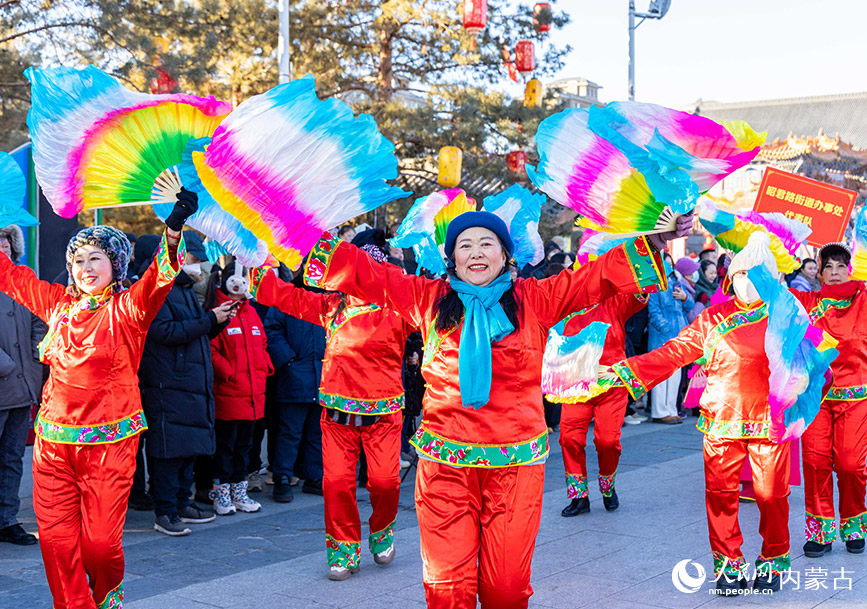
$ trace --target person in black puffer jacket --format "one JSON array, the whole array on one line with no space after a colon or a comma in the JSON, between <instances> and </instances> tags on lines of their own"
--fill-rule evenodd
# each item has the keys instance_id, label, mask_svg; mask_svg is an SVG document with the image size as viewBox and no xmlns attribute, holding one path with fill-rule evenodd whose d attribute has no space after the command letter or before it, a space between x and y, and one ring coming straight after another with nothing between
<instances>
[{"instance_id":1,"label":"person in black puffer jacket","mask_svg":"<svg viewBox=\"0 0 867 609\"><path fill-rule=\"evenodd\" d=\"M215 449L213 381L210 340L223 330L232 314L228 303L207 313L201 308L193 288L194 280L181 270L163 306L149 328L139 371L139 378L143 406L149 427L146 433L146 448L156 520L155 530L172 536L185 535L191 532L182 524L206 522L214 519L214 514L190 502L195 458L201 455L212 455ZM206 258L204 250L189 249L185 265L190 263L190 253L195 258Z\"/></svg>"}]
</instances>

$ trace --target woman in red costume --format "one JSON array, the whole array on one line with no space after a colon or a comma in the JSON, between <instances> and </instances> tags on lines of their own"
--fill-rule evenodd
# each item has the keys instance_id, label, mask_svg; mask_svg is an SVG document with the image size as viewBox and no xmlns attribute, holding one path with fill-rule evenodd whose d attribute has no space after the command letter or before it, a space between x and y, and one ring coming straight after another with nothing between
<instances>
[{"instance_id":1,"label":"woman in red costume","mask_svg":"<svg viewBox=\"0 0 867 609\"><path fill-rule=\"evenodd\" d=\"M325 327L327 340L319 396L323 408L321 417L327 555L330 580L345 580L360 569L361 524L356 499L356 469L362 448L368 460L368 488L373 511L369 524L369 547L377 564L389 564L395 557L393 541L400 489L399 465L404 394L401 367L406 337L415 330L392 310L353 297L340 294L310 292L279 280L273 272L253 268L251 291L260 304L275 307L289 315ZM386 256L378 246L370 244L363 247L376 263L385 266Z\"/></svg>"},{"instance_id":2,"label":"woman in red costume","mask_svg":"<svg viewBox=\"0 0 867 609\"><path fill-rule=\"evenodd\" d=\"M832 471L836 473L839 493L840 536L850 553L864 552L867 529L867 509L865 505L865 495L867 448L867 323L867 296L863 282L849 280L850 249L843 243L831 243L822 247L819 254L822 289L817 292L792 291L806 309L813 324L837 340L839 354L832 364L833 384L822 403L819 413L802 437L806 511L806 542L804 550L806 556L815 558L830 552L832 543L837 535Z\"/></svg>"},{"instance_id":3,"label":"woman in red costume","mask_svg":"<svg viewBox=\"0 0 867 609\"><path fill-rule=\"evenodd\" d=\"M762 550L756 562L755 589L780 590L783 572L790 568L788 514L790 441L777 444L769 439L771 417L769 403L769 365L764 346L769 312L747 276L747 269L763 264L776 276L777 264L769 248L770 242L765 233L752 234L746 247L733 258L728 271L736 298L703 310L695 321L658 349L615 365L614 370L634 397L638 398L677 369L704 358L707 372L707 385L701 397L701 414L697 426L705 435L704 443L706 502L710 542L718 588L726 595L747 586L747 567L741 548L743 538L738 524L739 478L744 461L748 458L752 466L756 499L760 512L759 530L763 540Z\"/></svg>"},{"instance_id":4,"label":"woman in red costume","mask_svg":"<svg viewBox=\"0 0 867 609\"><path fill-rule=\"evenodd\" d=\"M619 506L619 501L615 488L615 477L621 453L620 437L628 400L628 393L624 387L616 387L582 402L570 398L564 401L560 429L560 440L566 473L567 495L571 503L560 512L566 518L589 512L590 508L587 477L586 454L586 438L590 421L594 420L594 443L596 447L599 467L599 486L606 511L615 511ZM600 366L611 366L625 358L625 324L628 318L645 307L647 303L646 297L630 295L618 295L581 310L565 318L565 336L574 336L594 321L609 324L600 361ZM554 396L548 395L547 399L551 402Z\"/></svg>"},{"instance_id":5,"label":"woman in red costume","mask_svg":"<svg viewBox=\"0 0 867 609\"><path fill-rule=\"evenodd\" d=\"M67 247L67 267L71 280L69 288L39 280L30 268L14 265L4 256L0 256L0 289L49 324L49 330L39 349L42 361L50 366L50 377L44 389L42 404L35 425L37 437L33 453L34 503L45 570L53 598L54 609L98 609L122 607L124 565L122 539L128 497L136 465L137 435L147 428L139 393L137 373L148 328L162 305L182 265L185 252L181 233L185 220L197 209L196 194L183 190L166 224L167 228L154 260L140 280L127 290L123 286L131 248L124 234L111 226L85 228L72 238Z\"/></svg>"},{"instance_id":6,"label":"woman in red costume","mask_svg":"<svg viewBox=\"0 0 867 609\"><path fill-rule=\"evenodd\" d=\"M544 280L512 280L507 264L513 248L505 223L489 212L466 212L453 219L447 230L445 252L450 262L449 282L405 275L395 268L374 263L356 249L333 238L322 239L312 252L307 269L308 280L324 288L338 290L390 308L427 336L422 371L428 387L424 397L424 420L412 441L420 453L416 486L416 497L427 604L433 609L476 608L478 597L484 609L526 608L531 594L530 567L540 519L548 438L541 396L541 364L548 330L567 315L616 294L651 292L665 282L660 259L644 237L620 246L591 264ZM658 250L672 234L651 237ZM692 220L688 217L679 219L678 229L685 233Z\"/></svg>"}]
</instances>

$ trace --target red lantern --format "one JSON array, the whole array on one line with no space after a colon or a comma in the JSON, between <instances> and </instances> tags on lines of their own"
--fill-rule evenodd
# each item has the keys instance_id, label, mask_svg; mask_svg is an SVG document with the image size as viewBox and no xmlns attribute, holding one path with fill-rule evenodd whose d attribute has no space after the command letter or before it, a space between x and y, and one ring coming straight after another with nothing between
<instances>
[{"instance_id":1,"label":"red lantern","mask_svg":"<svg viewBox=\"0 0 867 609\"><path fill-rule=\"evenodd\" d=\"M550 4L546 2L540 2L535 4L533 13L534 27L537 32L542 33L548 32L551 29L552 15Z\"/></svg>"},{"instance_id":2,"label":"red lantern","mask_svg":"<svg viewBox=\"0 0 867 609\"><path fill-rule=\"evenodd\" d=\"M532 41L522 40L517 43L515 50L516 59L515 60L517 70L524 76L530 74L536 67L534 52L534 46Z\"/></svg>"},{"instance_id":3,"label":"red lantern","mask_svg":"<svg viewBox=\"0 0 867 609\"><path fill-rule=\"evenodd\" d=\"M463 7L463 26L473 37L477 36L485 29L487 16L487 0L464 0Z\"/></svg>"},{"instance_id":4,"label":"red lantern","mask_svg":"<svg viewBox=\"0 0 867 609\"><path fill-rule=\"evenodd\" d=\"M178 85L178 81L171 76L164 68L156 68L157 77L151 79L149 84L150 92L153 94L169 94L173 92Z\"/></svg>"},{"instance_id":5,"label":"red lantern","mask_svg":"<svg viewBox=\"0 0 867 609\"><path fill-rule=\"evenodd\" d=\"M518 174L523 174L525 169L525 165L528 159L528 154L524 151L513 151L507 154L507 167L510 172Z\"/></svg>"}]
</instances>

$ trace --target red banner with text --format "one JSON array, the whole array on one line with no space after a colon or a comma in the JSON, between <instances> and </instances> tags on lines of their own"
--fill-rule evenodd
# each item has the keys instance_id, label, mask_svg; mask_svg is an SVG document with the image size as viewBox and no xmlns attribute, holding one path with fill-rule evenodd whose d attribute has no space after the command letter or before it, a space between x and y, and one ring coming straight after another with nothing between
<instances>
[{"instance_id":1,"label":"red banner with text","mask_svg":"<svg viewBox=\"0 0 867 609\"><path fill-rule=\"evenodd\" d=\"M759 191L754 208L758 212L781 212L787 217L802 221L813 230L806 240L808 244L818 247L830 242L842 241L857 196L855 192L767 166Z\"/></svg>"}]
</instances>

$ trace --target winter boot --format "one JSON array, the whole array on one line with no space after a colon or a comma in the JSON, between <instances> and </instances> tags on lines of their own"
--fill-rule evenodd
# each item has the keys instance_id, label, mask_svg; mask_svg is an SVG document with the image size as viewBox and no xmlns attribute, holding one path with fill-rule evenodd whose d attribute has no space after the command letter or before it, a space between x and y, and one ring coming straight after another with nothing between
<instances>
[{"instance_id":1,"label":"winter boot","mask_svg":"<svg viewBox=\"0 0 867 609\"><path fill-rule=\"evenodd\" d=\"M261 504L249 498L247 491L248 482L245 480L241 482L231 484L231 499L232 503L236 509L242 512L258 512L261 508Z\"/></svg>"},{"instance_id":2,"label":"winter boot","mask_svg":"<svg viewBox=\"0 0 867 609\"><path fill-rule=\"evenodd\" d=\"M215 513L221 516L235 514L236 508L231 499L230 492L230 483L223 484L215 483L213 488L208 495L213 502Z\"/></svg>"}]
</instances>

